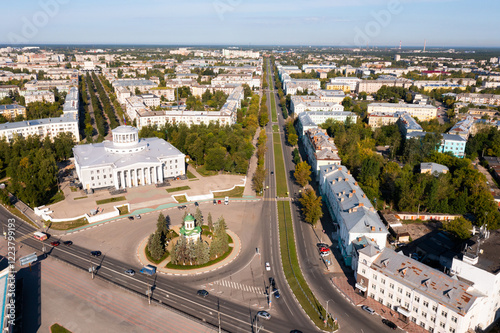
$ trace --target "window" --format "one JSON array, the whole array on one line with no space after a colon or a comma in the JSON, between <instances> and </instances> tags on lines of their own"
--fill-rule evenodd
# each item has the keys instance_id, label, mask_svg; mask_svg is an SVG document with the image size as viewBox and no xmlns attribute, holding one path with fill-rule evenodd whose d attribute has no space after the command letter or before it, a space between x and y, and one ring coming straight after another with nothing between
<instances>
[{"instance_id":1,"label":"window","mask_svg":"<svg viewBox=\"0 0 500 333\"><path fill-rule=\"evenodd\" d=\"M443 311L442 312L442 316L446 318L447 318L447 312Z\"/></svg>"},{"instance_id":2,"label":"window","mask_svg":"<svg viewBox=\"0 0 500 333\"><path fill-rule=\"evenodd\" d=\"M392 289L394 289L394 284L392 283L390 283L389 287Z\"/></svg>"},{"instance_id":3,"label":"window","mask_svg":"<svg viewBox=\"0 0 500 333\"><path fill-rule=\"evenodd\" d=\"M444 322L440 322L440 326L443 328L445 328L445 323Z\"/></svg>"},{"instance_id":4,"label":"window","mask_svg":"<svg viewBox=\"0 0 500 333\"><path fill-rule=\"evenodd\" d=\"M417 313L418 313L418 308L417 307L413 307L413 311Z\"/></svg>"},{"instance_id":5,"label":"window","mask_svg":"<svg viewBox=\"0 0 500 333\"><path fill-rule=\"evenodd\" d=\"M383 294L384 294L384 289L382 288L380 288L380 293Z\"/></svg>"},{"instance_id":6,"label":"window","mask_svg":"<svg viewBox=\"0 0 500 333\"><path fill-rule=\"evenodd\" d=\"M411 317L411 321L414 323L416 323L416 318L415 317Z\"/></svg>"},{"instance_id":7,"label":"window","mask_svg":"<svg viewBox=\"0 0 500 333\"><path fill-rule=\"evenodd\" d=\"M405 302L405 308L408 309L409 309L409 303L407 302Z\"/></svg>"},{"instance_id":8,"label":"window","mask_svg":"<svg viewBox=\"0 0 500 333\"><path fill-rule=\"evenodd\" d=\"M411 297L411 293L410 292L406 292L406 297Z\"/></svg>"},{"instance_id":9,"label":"window","mask_svg":"<svg viewBox=\"0 0 500 333\"><path fill-rule=\"evenodd\" d=\"M374 284L372 284L372 289L376 290L376 285Z\"/></svg>"},{"instance_id":10,"label":"window","mask_svg":"<svg viewBox=\"0 0 500 333\"><path fill-rule=\"evenodd\" d=\"M423 311L422 310L422 315L425 319L427 317L427 313Z\"/></svg>"},{"instance_id":11,"label":"window","mask_svg":"<svg viewBox=\"0 0 500 333\"><path fill-rule=\"evenodd\" d=\"M429 332L432 333L434 332L434 328L430 327L429 328Z\"/></svg>"},{"instance_id":12,"label":"window","mask_svg":"<svg viewBox=\"0 0 500 333\"><path fill-rule=\"evenodd\" d=\"M398 287L398 293L402 293L403 292L402 288Z\"/></svg>"},{"instance_id":13,"label":"window","mask_svg":"<svg viewBox=\"0 0 500 333\"><path fill-rule=\"evenodd\" d=\"M435 317L431 316L431 322L435 323L435 319L436 321Z\"/></svg>"},{"instance_id":14,"label":"window","mask_svg":"<svg viewBox=\"0 0 500 333\"><path fill-rule=\"evenodd\" d=\"M100 170L97 170L96 173L99 174L100 172Z\"/></svg>"},{"instance_id":15,"label":"window","mask_svg":"<svg viewBox=\"0 0 500 333\"><path fill-rule=\"evenodd\" d=\"M362 274L365 274L366 272L366 270L364 269L362 269Z\"/></svg>"},{"instance_id":16,"label":"window","mask_svg":"<svg viewBox=\"0 0 500 333\"><path fill-rule=\"evenodd\" d=\"M455 329L450 327L449 331L452 333L455 333Z\"/></svg>"},{"instance_id":17,"label":"window","mask_svg":"<svg viewBox=\"0 0 500 333\"><path fill-rule=\"evenodd\" d=\"M375 280L377 280L377 275L373 274L374 281Z\"/></svg>"},{"instance_id":18,"label":"window","mask_svg":"<svg viewBox=\"0 0 500 333\"><path fill-rule=\"evenodd\" d=\"M372 293L371 295L370 293L370 297L374 299L375 297L376 296Z\"/></svg>"},{"instance_id":19,"label":"window","mask_svg":"<svg viewBox=\"0 0 500 333\"><path fill-rule=\"evenodd\" d=\"M382 284L385 284L385 279L382 278L381 281Z\"/></svg>"},{"instance_id":20,"label":"window","mask_svg":"<svg viewBox=\"0 0 500 333\"><path fill-rule=\"evenodd\" d=\"M108 177L105 175L103 175L103 178L106 179Z\"/></svg>"},{"instance_id":21,"label":"window","mask_svg":"<svg viewBox=\"0 0 500 333\"><path fill-rule=\"evenodd\" d=\"M414 300L418 303L419 303L420 299L418 296L415 296Z\"/></svg>"},{"instance_id":22,"label":"window","mask_svg":"<svg viewBox=\"0 0 500 333\"><path fill-rule=\"evenodd\" d=\"M430 304L426 301L423 301L423 305L426 307L430 306L428 305Z\"/></svg>"},{"instance_id":23,"label":"window","mask_svg":"<svg viewBox=\"0 0 500 333\"><path fill-rule=\"evenodd\" d=\"M91 177L91 180L94 180L94 177Z\"/></svg>"},{"instance_id":24,"label":"window","mask_svg":"<svg viewBox=\"0 0 500 333\"><path fill-rule=\"evenodd\" d=\"M452 316L451 319L454 323L457 323L457 318L454 316Z\"/></svg>"},{"instance_id":25,"label":"window","mask_svg":"<svg viewBox=\"0 0 500 333\"><path fill-rule=\"evenodd\" d=\"M392 299L393 299L393 294L389 294L389 298Z\"/></svg>"},{"instance_id":26,"label":"window","mask_svg":"<svg viewBox=\"0 0 500 333\"><path fill-rule=\"evenodd\" d=\"M433 305L432 308L433 311L436 312L437 312L437 306Z\"/></svg>"},{"instance_id":27,"label":"window","mask_svg":"<svg viewBox=\"0 0 500 333\"><path fill-rule=\"evenodd\" d=\"M400 304L401 304L401 298L397 298L397 303Z\"/></svg>"},{"instance_id":28,"label":"window","mask_svg":"<svg viewBox=\"0 0 500 333\"><path fill-rule=\"evenodd\" d=\"M420 324L421 327L425 328L425 323L421 321Z\"/></svg>"},{"instance_id":29,"label":"window","mask_svg":"<svg viewBox=\"0 0 500 333\"><path fill-rule=\"evenodd\" d=\"M383 303L383 299L381 298L379 298L379 301L382 305Z\"/></svg>"}]
</instances>

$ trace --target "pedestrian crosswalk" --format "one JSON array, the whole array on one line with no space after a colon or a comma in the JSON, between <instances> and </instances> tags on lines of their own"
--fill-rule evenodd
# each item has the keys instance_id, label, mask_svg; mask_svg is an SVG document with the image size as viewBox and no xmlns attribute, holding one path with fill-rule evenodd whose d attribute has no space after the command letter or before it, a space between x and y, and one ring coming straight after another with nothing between
<instances>
[{"instance_id":1,"label":"pedestrian crosswalk","mask_svg":"<svg viewBox=\"0 0 500 333\"><path fill-rule=\"evenodd\" d=\"M264 294L264 292L263 288L256 287L247 285L225 280L217 280L212 283L213 285L217 285L228 288L241 290L246 292L258 294Z\"/></svg>"}]
</instances>

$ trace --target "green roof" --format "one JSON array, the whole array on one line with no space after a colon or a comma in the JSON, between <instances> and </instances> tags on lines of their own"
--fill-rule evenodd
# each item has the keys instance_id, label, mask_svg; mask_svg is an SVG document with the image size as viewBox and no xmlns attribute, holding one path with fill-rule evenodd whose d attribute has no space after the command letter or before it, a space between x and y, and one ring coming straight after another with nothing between
<instances>
[{"instance_id":1,"label":"green roof","mask_svg":"<svg viewBox=\"0 0 500 333\"><path fill-rule=\"evenodd\" d=\"M184 219L184 221L195 221L194 217L190 214L188 214Z\"/></svg>"},{"instance_id":2,"label":"green roof","mask_svg":"<svg viewBox=\"0 0 500 333\"><path fill-rule=\"evenodd\" d=\"M182 228L181 226L179 233L184 236L188 236L188 237L196 234L197 235L201 234L202 232L202 231L201 227L198 226L196 227L192 230L186 230L184 226Z\"/></svg>"}]
</instances>

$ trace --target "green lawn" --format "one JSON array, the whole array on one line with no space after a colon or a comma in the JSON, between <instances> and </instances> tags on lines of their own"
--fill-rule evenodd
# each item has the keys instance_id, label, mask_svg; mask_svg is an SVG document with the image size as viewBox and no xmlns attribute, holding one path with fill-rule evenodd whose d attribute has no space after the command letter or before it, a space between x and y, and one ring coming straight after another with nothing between
<instances>
[{"instance_id":1,"label":"green lawn","mask_svg":"<svg viewBox=\"0 0 500 333\"><path fill-rule=\"evenodd\" d=\"M273 132L279 132L279 126L277 125L272 125Z\"/></svg>"},{"instance_id":2,"label":"green lawn","mask_svg":"<svg viewBox=\"0 0 500 333\"><path fill-rule=\"evenodd\" d=\"M223 198L227 196L230 197L241 197L243 196L244 188L243 186L237 186L233 189L228 191L220 192L214 192L214 198Z\"/></svg>"},{"instance_id":3,"label":"green lawn","mask_svg":"<svg viewBox=\"0 0 500 333\"><path fill-rule=\"evenodd\" d=\"M186 174L188 179L195 179L196 177L193 173L188 170L186 170Z\"/></svg>"},{"instance_id":4,"label":"green lawn","mask_svg":"<svg viewBox=\"0 0 500 333\"><path fill-rule=\"evenodd\" d=\"M274 93L272 93L270 94L271 104L271 110L272 122L277 122L277 115L275 99Z\"/></svg>"},{"instance_id":5,"label":"green lawn","mask_svg":"<svg viewBox=\"0 0 500 333\"><path fill-rule=\"evenodd\" d=\"M214 264L221 261L227 257L233 251L233 247L229 247L227 252L218 258L201 265L175 265L169 262L165 267L167 268L174 269L183 270L187 270L206 267Z\"/></svg>"},{"instance_id":6,"label":"green lawn","mask_svg":"<svg viewBox=\"0 0 500 333\"><path fill-rule=\"evenodd\" d=\"M187 202L187 200L185 195L180 195L182 196L174 196L174 199L179 203L183 203Z\"/></svg>"},{"instance_id":7,"label":"green lawn","mask_svg":"<svg viewBox=\"0 0 500 333\"><path fill-rule=\"evenodd\" d=\"M53 204L64 200L65 198L64 193L61 191L57 191L52 198L51 197L48 204Z\"/></svg>"},{"instance_id":8,"label":"green lawn","mask_svg":"<svg viewBox=\"0 0 500 333\"><path fill-rule=\"evenodd\" d=\"M167 251L165 251L164 255L158 260L156 260L152 258L148 248L146 244L145 251L145 253L148 260L156 264L158 264L165 260L169 255L169 252Z\"/></svg>"},{"instance_id":9,"label":"green lawn","mask_svg":"<svg viewBox=\"0 0 500 333\"><path fill-rule=\"evenodd\" d=\"M191 188L188 186L179 186L181 187L170 188L165 190L169 193L176 192L185 190L189 190Z\"/></svg>"},{"instance_id":10,"label":"green lawn","mask_svg":"<svg viewBox=\"0 0 500 333\"><path fill-rule=\"evenodd\" d=\"M117 208L119 211L120 216L123 215L125 215L129 213L128 206L124 205L124 206L117 207Z\"/></svg>"},{"instance_id":11,"label":"green lawn","mask_svg":"<svg viewBox=\"0 0 500 333\"><path fill-rule=\"evenodd\" d=\"M49 222L50 224L50 229L59 230L68 230L77 228L88 224L88 221L84 218L83 218L76 220L72 221L56 222Z\"/></svg>"},{"instance_id":12,"label":"green lawn","mask_svg":"<svg viewBox=\"0 0 500 333\"><path fill-rule=\"evenodd\" d=\"M115 202L124 201L126 200L125 196L121 196L119 197L115 197L101 200L97 200L96 203L98 205L109 203Z\"/></svg>"},{"instance_id":13,"label":"green lawn","mask_svg":"<svg viewBox=\"0 0 500 333\"><path fill-rule=\"evenodd\" d=\"M50 328L51 333L70 333L72 332L68 330L62 326L56 323L57 324L53 324Z\"/></svg>"},{"instance_id":14,"label":"green lawn","mask_svg":"<svg viewBox=\"0 0 500 333\"><path fill-rule=\"evenodd\" d=\"M216 175L219 173L216 171L210 170L206 170L205 166L200 166L196 168L196 170L197 172L204 177Z\"/></svg>"},{"instance_id":15,"label":"green lawn","mask_svg":"<svg viewBox=\"0 0 500 333\"><path fill-rule=\"evenodd\" d=\"M294 238L293 224L291 217L290 203L287 201L280 201L278 204L279 234L280 239L281 259L286 279L295 296L304 310L310 318L319 328L324 329L324 318L326 311L315 297L302 274L298 261ZM333 321L330 317L328 323L330 329L337 329L334 325Z\"/></svg>"},{"instance_id":16,"label":"green lawn","mask_svg":"<svg viewBox=\"0 0 500 333\"><path fill-rule=\"evenodd\" d=\"M274 150L275 164L275 169L277 189L277 193L278 197L288 197L287 181L282 151L282 148L279 133L273 133Z\"/></svg>"},{"instance_id":17,"label":"green lawn","mask_svg":"<svg viewBox=\"0 0 500 333\"><path fill-rule=\"evenodd\" d=\"M78 200L88 198L88 196L81 196L83 197L78 197L74 198L74 200Z\"/></svg>"}]
</instances>

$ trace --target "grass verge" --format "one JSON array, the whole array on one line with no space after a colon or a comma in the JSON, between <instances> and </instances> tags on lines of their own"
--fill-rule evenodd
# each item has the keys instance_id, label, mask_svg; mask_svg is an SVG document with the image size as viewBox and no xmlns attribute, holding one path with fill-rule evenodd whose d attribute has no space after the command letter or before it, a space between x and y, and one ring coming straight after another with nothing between
<instances>
[{"instance_id":1,"label":"grass verge","mask_svg":"<svg viewBox=\"0 0 500 333\"><path fill-rule=\"evenodd\" d=\"M272 125L273 132L279 132L279 126L277 125Z\"/></svg>"},{"instance_id":2,"label":"grass verge","mask_svg":"<svg viewBox=\"0 0 500 333\"><path fill-rule=\"evenodd\" d=\"M128 206L124 205L124 206L117 207L117 208L119 211L120 216L123 215L125 215L129 213L129 211Z\"/></svg>"},{"instance_id":3,"label":"grass verge","mask_svg":"<svg viewBox=\"0 0 500 333\"><path fill-rule=\"evenodd\" d=\"M76 220L72 221L56 222L51 222L50 225L50 229L59 230L68 230L80 227L88 224L88 221L84 218L83 218Z\"/></svg>"},{"instance_id":4,"label":"grass verge","mask_svg":"<svg viewBox=\"0 0 500 333\"><path fill-rule=\"evenodd\" d=\"M277 193L278 197L286 197L288 191L287 186L287 182L283 157L282 150L281 142L279 133L273 133L274 152L275 164L276 183L277 187Z\"/></svg>"},{"instance_id":5,"label":"grass verge","mask_svg":"<svg viewBox=\"0 0 500 333\"><path fill-rule=\"evenodd\" d=\"M115 202L124 201L126 200L125 196L118 196L120 197L115 197L101 200L97 200L96 203L97 204L99 205L109 203Z\"/></svg>"},{"instance_id":6,"label":"grass verge","mask_svg":"<svg viewBox=\"0 0 500 333\"><path fill-rule=\"evenodd\" d=\"M186 170L186 174L188 179L195 179L196 177L193 173L188 170Z\"/></svg>"},{"instance_id":7,"label":"grass verge","mask_svg":"<svg viewBox=\"0 0 500 333\"><path fill-rule=\"evenodd\" d=\"M26 216L14 206L3 206L13 215L28 223L37 229L39 227Z\"/></svg>"},{"instance_id":8,"label":"grass verge","mask_svg":"<svg viewBox=\"0 0 500 333\"><path fill-rule=\"evenodd\" d=\"M73 199L76 200L85 199L89 197L87 196L83 196L81 197L77 197Z\"/></svg>"},{"instance_id":9,"label":"grass verge","mask_svg":"<svg viewBox=\"0 0 500 333\"><path fill-rule=\"evenodd\" d=\"M216 175L219 173L216 171L210 170L206 170L205 166L199 166L201 167L197 167L196 170L198 173L204 177Z\"/></svg>"},{"instance_id":10,"label":"grass verge","mask_svg":"<svg viewBox=\"0 0 500 333\"><path fill-rule=\"evenodd\" d=\"M292 291L300 304L306 313L318 328L324 329L324 319L326 311L315 297L302 274L299 264L295 245L292 218L291 220L290 202L286 201L279 201L278 206L279 234L280 240L281 259L286 279ZM334 323L332 318L329 318L328 323L329 328L338 329Z\"/></svg>"},{"instance_id":11,"label":"grass verge","mask_svg":"<svg viewBox=\"0 0 500 333\"><path fill-rule=\"evenodd\" d=\"M164 255L158 260L153 259L151 255L147 246L146 244L145 251L145 252L147 259L157 265L163 261L169 256L169 252L167 251L165 251Z\"/></svg>"},{"instance_id":12,"label":"grass verge","mask_svg":"<svg viewBox=\"0 0 500 333\"><path fill-rule=\"evenodd\" d=\"M70 333L72 332L62 326L56 323L57 324L53 324L50 328L50 332L53 333Z\"/></svg>"},{"instance_id":13,"label":"grass verge","mask_svg":"<svg viewBox=\"0 0 500 333\"><path fill-rule=\"evenodd\" d=\"M174 196L174 199L179 203L183 203L187 202L187 200L185 195L180 195L182 196Z\"/></svg>"},{"instance_id":14,"label":"grass verge","mask_svg":"<svg viewBox=\"0 0 500 333\"><path fill-rule=\"evenodd\" d=\"M272 122L277 122L277 114L276 107L274 91L270 93L271 105L271 112Z\"/></svg>"},{"instance_id":15,"label":"grass verge","mask_svg":"<svg viewBox=\"0 0 500 333\"><path fill-rule=\"evenodd\" d=\"M179 186L181 187L169 188L165 190L169 193L181 191L185 190L189 190L191 188L188 186Z\"/></svg>"},{"instance_id":16,"label":"grass verge","mask_svg":"<svg viewBox=\"0 0 500 333\"><path fill-rule=\"evenodd\" d=\"M243 196L244 188L243 186L236 186L234 189L226 191L220 192L214 192L214 198L223 198L227 196L230 197L241 197Z\"/></svg>"},{"instance_id":17,"label":"grass verge","mask_svg":"<svg viewBox=\"0 0 500 333\"><path fill-rule=\"evenodd\" d=\"M201 265L175 265L171 263L168 263L165 267L170 269L185 270L195 269L210 266L225 259L233 251L233 247L229 247L227 252L218 258Z\"/></svg>"},{"instance_id":18,"label":"grass verge","mask_svg":"<svg viewBox=\"0 0 500 333\"><path fill-rule=\"evenodd\" d=\"M64 200L65 198L64 193L61 191L57 191L52 198L51 197L48 204L53 204Z\"/></svg>"}]
</instances>

